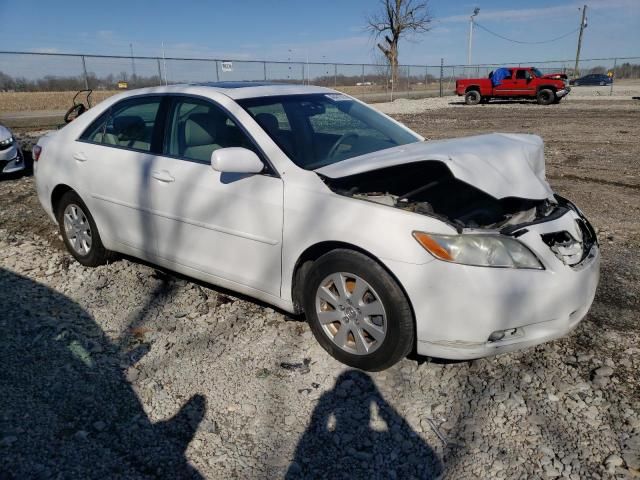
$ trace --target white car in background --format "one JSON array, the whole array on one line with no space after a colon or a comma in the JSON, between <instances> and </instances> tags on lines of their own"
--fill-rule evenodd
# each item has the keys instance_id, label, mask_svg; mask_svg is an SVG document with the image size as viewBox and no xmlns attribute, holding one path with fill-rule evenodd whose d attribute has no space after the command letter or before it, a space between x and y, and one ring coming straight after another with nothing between
<instances>
[{"instance_id":1,"label":"white car in background","mask_svg":"<svg viewBox=\"0 0 640 480\"><path fill-rule=\"evenodd\" d=\"M542 139L534 135L496 134L429 142L399 123L347 95L326 88L244 82L159 87L128 91L107 99L59 131L42 138L34 149L36 185L41 204L58 226L70 253L82 264L92 266L106 262L111 251L132 255L184 274L258 298L289 312L304 312L319 343L334 357L351 366L368 370L385 369L415 349L418 354L454 359L469 359L515 350L565 335L587 314L598 284L600 255L595 233L583 214L570 202L554 194L546 181Z\"/></svg>"},{"instance_id":2,"label":"white car in background","mask_svg":"<svg viewBox=\"0 0 640 480\"><path fill-rule=\"evenodd\" d=\"M25 164L24 157L18 142L9 128L8 128L0 124L0 174L10 174L25 170Z\"/></svg>"}]
</instances>

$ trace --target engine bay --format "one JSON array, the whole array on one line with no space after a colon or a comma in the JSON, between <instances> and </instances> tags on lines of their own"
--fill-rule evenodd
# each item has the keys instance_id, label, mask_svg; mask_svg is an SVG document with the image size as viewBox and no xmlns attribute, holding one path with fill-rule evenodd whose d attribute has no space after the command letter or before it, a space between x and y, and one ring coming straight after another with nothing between
<instances>
[{"instance_id":1,"label":"engine bay","mask_svg":"<svg viewBox=\"0 0 640 480\"><path fill-rule=\"evenodd\" d=\"M533 222L549 215L555 210L557 204L549 199L535 200L512 197L497 199L473 186L455 178L445 164L435 161L425 161L393 166L336 179L322 177L326 184L336 193L361 200L373 202L441 219L458 228L499 228Z\"/></svg>"}]
</instances>

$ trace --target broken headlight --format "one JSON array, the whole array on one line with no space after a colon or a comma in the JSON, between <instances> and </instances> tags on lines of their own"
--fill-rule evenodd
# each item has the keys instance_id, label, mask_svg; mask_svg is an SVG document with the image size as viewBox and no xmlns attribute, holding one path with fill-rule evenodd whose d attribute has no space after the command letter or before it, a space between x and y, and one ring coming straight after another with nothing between
<instances>
[{"instance_id":1,"label":"broken headlight","mask_svg":"<svg viewBox=\"0 0 640 480\"><path fill-rule=\"evenodd\" d=\"M468 265L479 266L513 268L540 269L544 268L533 252L518 240L501 235L487 234L469 234L451 235L429 234L422 232L413 232L414 238L419 242L421 246L438 259L450 262Z\"/></svg>"}]
</instances>

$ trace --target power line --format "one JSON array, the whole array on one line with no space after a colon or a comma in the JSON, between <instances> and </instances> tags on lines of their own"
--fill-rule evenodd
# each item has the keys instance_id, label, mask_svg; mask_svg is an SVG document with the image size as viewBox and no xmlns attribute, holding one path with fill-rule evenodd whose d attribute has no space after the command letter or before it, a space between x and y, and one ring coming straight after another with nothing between
<instances>
[{"instance_id":1,"label":"power line","mask_svg":"<svg viewBox=\"0 0 640 480\"><path fill-rule=\"evenodd\" d=\"M476 26L497 37L510 42L520 44L540 44L551 43L560 40L576 33L581 28L577 28L561 36L548 40L531 42L515 40L504 36L492 31L477 22L474 22Z\"/></svg>"}]
</instances>

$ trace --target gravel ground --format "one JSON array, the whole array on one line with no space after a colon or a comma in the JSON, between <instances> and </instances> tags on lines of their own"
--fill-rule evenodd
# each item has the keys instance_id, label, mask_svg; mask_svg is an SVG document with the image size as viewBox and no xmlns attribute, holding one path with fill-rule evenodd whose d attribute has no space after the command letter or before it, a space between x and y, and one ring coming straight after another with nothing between
<instances>
[{"instance_id":1,"label":"gravel ground","mask_svg":"<svg viewBox=\"0 0 640 480\"><path fill-rule=\"evenodd\" d=\"M63 249L56 231L38 205L31 177L0 181L0 392L0 478L400 478L640 478L640 333L637 316L640 304L640 169L637 156L640 145L639 114L632 102L575 102L544 108L515 104L457 108L449 105L423 113L396 116L429 139L501 130L539 133L547 141L548 175L554 187L580 205L599 231L603 254L602 281L592 311L569 337L524 351L470 362L444 362L412 357L381 373L368 374L348 369L332 359L317 345L302 318L292 318L265 305L125 258L95 269L80 267Z\"/></svg>"}]
</instances>

